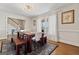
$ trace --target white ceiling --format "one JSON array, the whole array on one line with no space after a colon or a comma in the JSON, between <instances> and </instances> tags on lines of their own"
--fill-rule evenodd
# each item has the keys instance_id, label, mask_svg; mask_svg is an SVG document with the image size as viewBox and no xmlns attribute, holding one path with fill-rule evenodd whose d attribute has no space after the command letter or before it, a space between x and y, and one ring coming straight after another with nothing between
<instances>
[{"instance_id":1,"label":"white ceiling","mask_svg":"<svg viewBox=\"0 0 79 59\"><path fill-rule=\"evenodd\" d=\"M20 15L27 16L37 16L47 12L51 10L49 9L55 9L66 5L68 4L62 3L64 4L60 3L33 3L29 4L32 6L32 11L28 11L26 8L27 2L26 4L24 3L0 3L0 10L2 10L8 12L12 12Z\"/></svg>"}]
</instances>

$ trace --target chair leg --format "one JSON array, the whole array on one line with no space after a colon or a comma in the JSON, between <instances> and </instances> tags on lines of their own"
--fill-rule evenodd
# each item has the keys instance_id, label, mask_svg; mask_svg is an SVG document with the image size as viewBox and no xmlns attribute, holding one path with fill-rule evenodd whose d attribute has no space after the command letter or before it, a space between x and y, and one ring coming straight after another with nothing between
<instances>
[{"instance_id":1,"label":"chair leg","mask_svg":"<svg viewBox=\"0 0 79 59\"><path fill-rule=\"evenodd\" d=\"M16 55L20 55L20 46L18 44L16 47Z\"/></svg>"},{"instance_id":2,"label":"chair leg","mask_svg":"<svg viewBox=\"0 0 79 59\"><path fill-rule=\"evenodd\" d=\"M25 43L24 47L25 51L24 49L24 54L27 55L27 45Z\"/></svg>"},{"instance_id":3,"label":"chair leg","mask_svg":"<svg viewBox=\"0 0 79 59\"><path fill-rule=\"evenodd\" d=\"M2 52L3 44L3 42L1 42L1 51L0 52Z\"/></svg>"},{"instance_id":4,"label":"chair leg","mask_svg":"<svg viewBox=\"0 0 79 59\"><path fill-rule=\"evenodd\" d=\"M11 43L13 43L13 38L11 38Z\"/></svg>"}]
</instances>

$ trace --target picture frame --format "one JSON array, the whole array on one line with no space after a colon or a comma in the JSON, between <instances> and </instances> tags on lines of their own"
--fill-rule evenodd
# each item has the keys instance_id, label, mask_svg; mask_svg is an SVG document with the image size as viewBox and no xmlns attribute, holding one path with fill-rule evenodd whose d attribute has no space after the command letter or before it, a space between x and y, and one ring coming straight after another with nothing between
<instances>
[{"instance_id":1,"label":"picture frame","mask_svg":"<svg viewBox=\"0 0 79 59\"><path fill-rule=\"evenodd\" d=\"M36 20L33 20L33 24L35 27L36 23Z\"/></svg>"},{"instance_id":2,"label":"picture frame","mask_svg":"<svg viewBox=\"0 0 79 59\"><path fill-rule=\"evenodd\" d=\"M70 10L62 13L62 17L61 20L62 24L70 24L74 23L74 10Z\"/></svg>"}]
</instances>

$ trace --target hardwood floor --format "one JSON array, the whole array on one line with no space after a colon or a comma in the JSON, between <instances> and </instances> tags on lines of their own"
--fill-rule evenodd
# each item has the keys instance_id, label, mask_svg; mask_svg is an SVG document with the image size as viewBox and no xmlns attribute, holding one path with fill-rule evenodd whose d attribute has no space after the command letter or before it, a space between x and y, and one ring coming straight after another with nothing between
<instances>
[{"instance_id":1,"label":"hardwood floor","mask_svg":"<svg viewBox=\"0 0 79 59\"><path fill-rule=\"evenodd\" d=\"M55 44L59 45L58 46L51 54L52 55L79 55L79 47L67 44L59 42L58 43L53 41L48 40L48 43Z\"/></svg>"},{"instance_id":2,"label":"hardwood floor","mask_svg":"<svg viewBox=\"0 0 79 59\"><path fill-rule=\"evenodd\" d=\"M57 44L58 46L52 53L51 55L79 55L79 47L67 44L59 42L59 43L51 41L47 41L50 43Z\"/></svg>"}]
</instances>

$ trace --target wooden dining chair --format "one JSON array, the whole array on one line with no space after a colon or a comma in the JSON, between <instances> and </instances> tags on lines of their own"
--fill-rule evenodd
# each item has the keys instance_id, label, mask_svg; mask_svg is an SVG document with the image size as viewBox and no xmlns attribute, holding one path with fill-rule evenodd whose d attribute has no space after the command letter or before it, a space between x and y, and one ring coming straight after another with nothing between
<instances>
[{"instance_id":1,"label":"wooden dining chair","mask_svg":"<svg viewBox=\"0 0 79 59\"><path fill-rule=\"evenodd\" d=\"M25 46L24 50L24 54L27 54L27 42L28 36L25 34L23 34L23 40L27 41L26 42L26 44L24 44L24 48Z\"/></svg>"},{"instance_id":2,"label":"wooden dining chair","mask_svg":"<svg viewBox=\"0 0 79 59\"><path fill-rule=\"evenodd\" d=\"M0 52L2 52L3 42L4 41L0 41Z\"/></svg>"},{"instance_id":3,"label":"wooden dining chair","mask_svg":"<svg viewBox=\"0 0 79 59\"><path fill-rule=\"evenodd\" d=\"M29 34L28 36L27 45L27 51L30 52L32 51L32 38Z\"/></svg>"},{"instance_id":4,"label":"wooden dining chair","mask_svg":"<svg viewBox=\"0 0 79 59\"><path fill-rule=\"evenodd\" d=\"M26 47L27 46L25 49L26 49L27 53L30 53L32 50L32 40L30 35L24 34L23 37L23 39L27 41Z\"/></svg>"},{"instance_id":5,"label":"wooden dining chair","mask_svg":"<svg viewBox=\"0 0 79 59\"><path fill-rule=\"evenodd\" d=\"M43 45L41 44L42 42L40 38L42 37L42 33L40 31L39 33L35 33L35 37L32 38L32 39L34 43L34 47L35 49L40 47L39 46Z\"/></svg>"},{"instance_id":6,"label":"wooden dining chair","mask_svg":"<svg viewBox=\"0 0 79 59\"><path fill-rule=\"evenodd\" d=\"M17 38L19 38L20 33L18 31L17 34Z\"/></svg>"},{"instance_id":7,"label":"wooden dining chair","mask_svg":"<svg viewBox=\"0 0 79 59\"><path fill-rule=\"evenodd\" d=\"M24 39L24 35L23 34L19 34L19 39L22 40Z\"/></svg>"},{"instance_id":8,"label":"wooden dining chair","mask_svg":"<svg viewBox=\"0 0 79 59\"><path fill-rule=\"evenodd\" d=\"M42 35L40 39L40 42L41 46L45 45L47 42L47 35L44 33L42 33Z\"/></svg>"}]
</instances>

